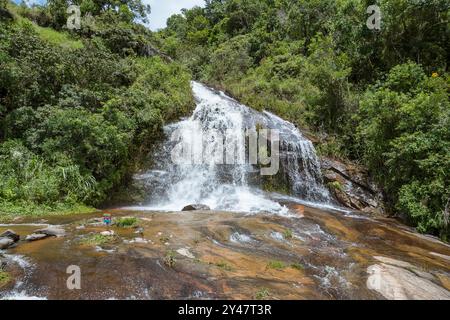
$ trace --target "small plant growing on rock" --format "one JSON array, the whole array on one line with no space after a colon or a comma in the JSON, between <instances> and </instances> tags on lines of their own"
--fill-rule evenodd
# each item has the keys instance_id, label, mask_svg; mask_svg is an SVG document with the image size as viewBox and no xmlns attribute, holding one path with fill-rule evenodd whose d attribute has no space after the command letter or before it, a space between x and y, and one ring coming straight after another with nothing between
<instances>
[{"instance_id":1,"label":"small plant growing on rock","mask_svg":"<svg viewBox=\"0 0 450 320\"><path fill-rule=\"evenodd\" d=\"M293 238L293 234L292 230L288 229L284 231L283 235L285 239L289 240Z\"/></svg>"},{"instance_id":2,"label":"small plant growing on rock","mask_svg":"<svg viewBox=\"0 0 450 320\"><path fill-rule=\"evenodd\" d=\"M173 268L174 267L176 262L175 257L175 253L172 251L168 251L165 256L164 258L164 262L169 268Z\"/></svg>"},{"instance_id":3,"label":"small plant growing on rock","mask_svg":"<svg viewBox=\"0 0 450 320\"><path fill-rule=\"evenodd\" d=\"M160 240L160 242L164 244L169 242L170 241L170 237L166 236L162 236L159 240Z\"/></svg>"},{"instance_id":4,"label":"small plant growing on rock","mask_svg":"<svg viewBox=\"0 0 450 320\"><path fill-rule=\"evenodd\" d=\"M270 295L269 291L267 290L269 289L263 288L259 290L255 295L256 300L262 300L267 299Z\"/></svg>"},{"instance_id":5,"label":"small plant growing on rock","mask_svg":"<svg viewBox=\"0 0 450 320\"><path fill-rule=\"evenodd\" d=\"M11 279L9 273L0 270L0 288L7 284Z\"/></svg>"},{"instance_id":6,"label":"small plant growing on rock","mask_svg":"<svg viewBox=\"0 0 450 320\"><path fill-rule=\"evenodd\" d=\"M283 262L279 261L270 261L267 265L267 267L265 268L270 269L281 270L285 268L286 268L286 266Z\"/></svg>"},{"instance_id":7,"label":"small plant growing on rock","mask_svg":"<svg viewBox=\"0 0 450 320\"><path fill-rule=\"evenodd\" d=\"M304 265L303 265L299 263L294 263L290 265L292 266L291 267L297 270L303 270L305 269Z\"/></svg>"},{"instance_id":8,"label":"small plant growing on rock","mask_svg":"<svg viewBox=\"0 0 450 320\"><path fill-rule=\"evenodd\" d=\"M138 223L138 219L134 217L125 217L118 219L115 223L115 225L120 228L129 228L136 227Z\"/></svg>"},{"instance_id":9,"label":"small plant growing on rock","mask_svg":"<svg viewBox=\"0 0 450 320\"><path fill-rule=\"evenodd\" d=\"M221 261L214 264L217 267L226 271L232 271L233 269L230 265L223 261Z\"/></svg>"},{"instance_id":10,"label":"small plant growing on rock","mask_svg":"<svg viewBox=\"0 0 450 320\"><path fill-rule=\"evenodd\" d=\"M329 182L327 185L330 190L341 191L343 191L343 187L341 183L339 181L335 181L333 182Z\"/></svg>"},{"instance_id":11,"label":"small plant growing on rock","mask_svg":"<svg viewBox=\"0 0 450 320\"><path fill-rule=\"evenodd\" d=\"M118 237L115 235L106 235L96 234L92 234L90 235L89 235L85 238L81 240L81 243L87 245L98 246L108 244L117 241Z\"/></svg>"}]
</instances>

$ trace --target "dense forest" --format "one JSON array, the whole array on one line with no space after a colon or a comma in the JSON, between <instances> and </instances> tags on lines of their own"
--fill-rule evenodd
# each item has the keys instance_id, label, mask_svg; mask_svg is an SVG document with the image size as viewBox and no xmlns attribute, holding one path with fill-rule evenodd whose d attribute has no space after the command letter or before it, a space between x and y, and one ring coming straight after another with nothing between
<instances>
[{"instance_id":1,"label":"dense forest","mask_svg":"<svg viewBox=\"0 0 450 320\"><path fill-rule=\"evenodd\" d=\"M88 206L96 206L107 200L110 193L127 180L162 132L163 124L191 111L193 101L190 86L191 76L187 68L153 54L151 32L133 20L146 18L147 10L140 1L123 1L119 11L115 10L116 1L80 1L82 16L86 17L81 29L70 31L66 28L68 1L51 0L45 7L16 6L2 2L0 30L0 210L3 216L8 215L82 211Z\"/></svg>"},{"instance_id":2,"label":"dense forest","mask_svg":"<svg viewBox=\"0 0 450 320\"><path fill-rule=\"evenodd\" d=\"M169 18L165 29L154 33L143 27L150 9L139 0L49 0L46 5L29 7L0 0L0 212L6 214L70 211L101 204L113 190L125 182L155 141L161 136L163 124L190 112L193 103L189 82L193 78L225 91L256 110L266 109L308 131L318 139L317 148L321 155L356 162L367 167L383 190L392 212L406 217L420 231L434 234L448 240L450 201L450 76L448 69L450 54L449 0L206 0L204 8L194 7ZM69 4L79 4L83 21L80 29L68 30L66 24ZM366 8L375 3L381 10L381 28L372 30L365 24L370 16Z\"/></svg>"}]
</instances>

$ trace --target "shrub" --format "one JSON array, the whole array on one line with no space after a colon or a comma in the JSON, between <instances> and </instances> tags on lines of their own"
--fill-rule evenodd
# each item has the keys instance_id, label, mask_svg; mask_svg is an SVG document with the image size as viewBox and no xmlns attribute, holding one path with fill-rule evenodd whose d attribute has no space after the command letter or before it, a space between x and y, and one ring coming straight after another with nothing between
<instances>
[{"instance_id":1,"label":"shrub","mask_svg":"<svg viewBox=\"0 0 450 320\"><path fill-rule=\"evenodd\" d=\"M124 228L130 228L136 226L138 222L137 218L133 217L124 217L126 218L121 218L114 222L117 227Z\"/></svg>"},{"instance_id":2,"label":"shrub","mask_svg":"<svg viewBox=\"0 0 450 320\"><path fill-rule=\"evenodd\" d=\"M444 214L446 205L450 198L450 170L450 160L447 153L450 148L450 105L445 78L427 77L421 67L413 63L408 63L393 68L384 82L367 91L361 103L361 123L358 130L366 162L380 183L385 186L385 190L398 213L406 215L412 223L418 226L419 231L437 234L444 238L448 236L449 228Z\"/></svg>"}]
</instances>

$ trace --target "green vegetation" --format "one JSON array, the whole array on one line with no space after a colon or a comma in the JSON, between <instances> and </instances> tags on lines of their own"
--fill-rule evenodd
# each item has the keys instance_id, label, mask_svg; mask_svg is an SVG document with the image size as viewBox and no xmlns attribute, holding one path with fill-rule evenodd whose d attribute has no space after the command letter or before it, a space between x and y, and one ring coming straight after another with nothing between
<instances>
[{"instance_id":1,"label":"green vegetation","mask_svg":"<svg viewBox=\"0 0 450 320\"><path fill-rule=\"evenodd\" d=\"M138 219L134 217L123 217L125 218L121 218L115 221L115 225L118 227L123 228L131 228L137 226L138 223Z\"/></svg>"},{"instance_id":2,"label":"green vegetation","mask_svg":"<svg viewBox=\"0 0 450 320\"><path fill-rule=\"evenodd\" d=\"M269 269L281 270L286 268L287 267L283 262L279 261L271 261L267 264L266 268Z\"/></svg>"},{"instance_id":3,"label":"green vegetation","mask_svg":"<svg viewBox=\"0 0 450 320\"><path fill-rule=\"evenodd\" d=\"M190 86L190 72L178 63L172 63L154 54L152 32L133 21L145 18L147 8L138 1L123 1L118 12L113 8L101 10L90 1L83 1L82 14L91 14L90 23L83 23L80 30L64 31L63 25L67 19L67 3L63 0L50 0L46 6L25 7L8 3L6 10L4 3L0 19L0 220L14 216L86 211L106 201L113 191L127 184L131 175L162 136L164 124L188 113L193 104Z\"/></svg>"},{"instance_id":4,"label":"green vegetation","mask_svg":"<svg viewBox=\"0 0 450 320\"><path fill-rule=\"evenodd\" d=\"M171 251L168 251L165 256L164 258L164 262L169 268L173 268L175 266L176 262L175 256L175 252Z\"/></svg>"},{"instance_id":5,"label":"green vegetation","mask_svg":"<svg viewBox=\"0 0 450 320\"><path fill-rule=\"evenodd\" d=\"M421 231L439 235L444 239L449 236L450 184L449 144L450 124L448 56L450 39L449 17L450 9L447 0L426 0L422 1L384 0L375 1L382 13L381 31L370 30L365 24L370 15L365 12L373 2L364 0L298 0L208 0L204 8L195 7L168 19L168 27L157 34L159 45L162 50L190 68L195 78L226 91L252 108L269 110L316 135L319 142L318 149L321 155L352 160L368 167L388 198L388 204L393 212L406 218ZM271 190L272 183L268 183L267 189Z\"/></svg>"},{"instance_id":6,"label":"green vegetation","mask_svg":"<svg viewBox=\"0 0 450 320\"><path fill-rule=\"evenodd\" d=\"M270 292L265 288L261 288L263 289L258 290L256 294L255 295L255 299L258 300L264 300L268 298L270 296Z\"/></svg>"},{"instance_id":7,"label":"green vegetation","mask_svg":"<svg viewBox=\"0 0 450 320\"><path fill-rule=\"evenodd\" d=\"M91 234L81 240L81 244L92 246L99 246L113 243L117 240L117 236L113 235L92 234Z\"/></svg>"},{"instance_id":8,"label":"green vegetation","mask_svg":"<svg viewBox=\"0 0 450 320\"><path fill-rule=\"evenodd\" d=\"M11 279L10 274L5 271L0 270L0 288L9 283Z\"/></svg>"},{"instance_id":9,"label":"green vegetation","mask_svg":"<svg viewBox=\"0 0 450 320\"><path fill-rule=\"evenodd\" d=\"M83 43L79 40L75 40L71 39L67 33L61 32L56 31L50 28L45 28L37 26L34 26L36 31L40 38L44 41L52 44L57 45L71 49L80 49L83 47Z\"/></svg>"},{"instance_id":10,"label":"green vegetation","mask_svg":"<svg viewBox=\"0 0 450 320\"><path fill-rule=\"evenodd\" d=\"M335 182L330 182L326 185L328 186L330 190L335 190L342 191L343 189L343 188L342 184L338 181L333 181Z\"/></svg>"},{"instance_id":11,"label":"green vegetation","mask_svg":"<svg viewBox=\"0 0 450 320\"><path fill-rule=\"evenodd\" d=\"M227 271L231 271L233 270L232 266L231 266L227 263L225 261L221 261L213 264L215 265L215 266L223 270Z\"/></svg>"},{"instance_id":12,"label":"green vegetation","mask_svg":"<svg viewBox=\"0 0 450 320\"><path fill-rule=\"evenodd\" d=\"M19 215L35 217L41 217L70 215L92 213L97 211L95 208L86 206L82 204L58 203L49 206L45 205L41 205L18 201L17 203L0 202L0 223L8 223L12 221Z\"/></svg>"},{"instance_id":13,"label":"green vegetation","mask_svg":"<svg viewBox=\"0 0 450 320\"><path fill-rule=\"evenodd\" d=\"M298 270L303 271L305 269L304 265L303 265L299 263L294 263L290 265L290 267L295 269Z\"/></svg>"},{"instance_id":14,"label":"green vegetation","mask_svg":"<svg viewBox=\"0 0 450 320\"><path fill-rule=\"evenodd\" d=\"M407 63L393 68L385 80L368 89L361 101L361 118L358 132L360 141L365 145L364 154L365 162L384 186L387 193L399 212L405 212L421 232L441 233L442 238L448 233L448 211L450 179L450 109L449 90L450 78L428 77L421 66L413 63ZM444 212L447 204L447 213Z\"/></svg>"},{"instance_id":15,"label":"green vegetation","mask_svg":"<svg viewBox=\"0 0 450 320\"><path fill-rule=\"evenodd\" d=\"M450 147L449 92L450 77L448 71L450 32L448 21L450 10L447 0L406 1L402 0L378 0L382 15L381 31L367 29L367 7L373 3L366 0L207 0L204 8L195 7L169 18L167 28L154 34L138 22L147 20L150 8L139 0L109 1L98 2L89 0L50 0L43 6L16 5L0 0L0 219L20 215L68 212L100 205L127 183L163 135L163 125L188 113L194 104L189 82L192 77L226 91L252 108L269 110L303 128L317 137L319 153L323 156L348 159L365 166L383 189L392 212L404 217L420 231L435 234L446 240L450 235ZM68 4L80 4L82 17L81 29L73 30L66 29ZM284 185L275 177L262 181L268 191L286 192ZM174 63L161 51L175 58Z\"/></svg>"},{"instance_id":16,"label":"green vegetation","mask_svg":"<svg viewBox=\"0 0 450 320\"><path fill-rule=\"evenodd\" d=\"M162 244L168 243L170 241L170 237L166 236L161 236L163 237L159 237L161 238L159 239Z\"/></svg>"},{"instance_id":17,"label":"green vegetation","mask_svg":"<svg viewBox=\"0 0 450 320\"><path fill-rule=\"evenodd\" d=\"M284 238L288 240L292 239L293 238L293 234L292 230L288 229L286 229L283 233Z\"/></svg>"}]
</instances>

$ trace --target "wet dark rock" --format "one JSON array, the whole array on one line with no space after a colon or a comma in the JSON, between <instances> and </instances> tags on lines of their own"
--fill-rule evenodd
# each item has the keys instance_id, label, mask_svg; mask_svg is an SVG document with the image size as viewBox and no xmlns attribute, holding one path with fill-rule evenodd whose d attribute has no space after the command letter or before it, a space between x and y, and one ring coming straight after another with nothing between
<instances>
[{"instance_id":1,"label":"wet dark rock","mask_svg":"<svg viewBox=\"0 0 450 320\"><path fill-rule=\"evenodd\" d=\"M20 239L20 235L16 234L14 231L10 230L6 230L6 231L1 234L0 233L0 238L4 238L5 237L11 239L15 242L18 242Z\"/></svg>"},{"instance_id":2,"label":"wet dark rock","mask_svg":"<svg viewBox=\"0 0 450 320\"><path fill-rule=\"evenodd\" d=\"M385 214L384 198L381 192L374 182L370 178L367 171L353 164L344 163L333 159L325 158L321 162L324 180L326 184L337 201L344 206L349 208L377 214Z\"/></svg>"},{"instance_id":3,"label":"wet dark rock","mask_svg":"<svg viewBox=\"0 0 450 320\"><path fill-rule=\"evenodd\" d=\"M7 237L1 237L0 240L0 249L6 249L12 246L15 242L15 241Z\"/></svg>"},{"instance_id":4,"label":"wet dark rock","mask_svg":"<svg viewBox=\"0 0 450 320\"><path fill-rule=\"evenodd\" d=\"M209 206L201 204L191 204L193 205L189 205L183 208L182 211L208 211L212 209Z\"/></svg>"},{"instance_id":5,"label":"wet dark rock","mask_svg":"<svg viewBox=\"0 0 450 320\"><path fill-rule=\"evenodd\" d=\"M44 239L50 237L50 236L45 234L39 233L34 233L32 234L27 236L25 240L28 241L36 241Z\"/></svg>"}]
</instances>

